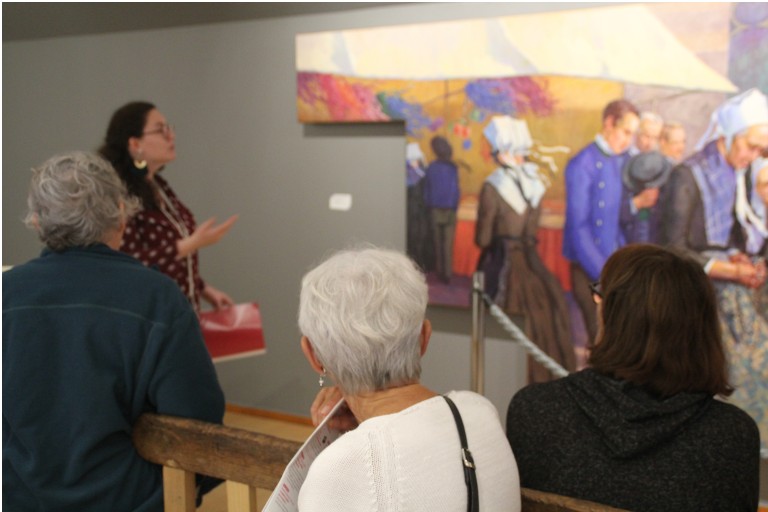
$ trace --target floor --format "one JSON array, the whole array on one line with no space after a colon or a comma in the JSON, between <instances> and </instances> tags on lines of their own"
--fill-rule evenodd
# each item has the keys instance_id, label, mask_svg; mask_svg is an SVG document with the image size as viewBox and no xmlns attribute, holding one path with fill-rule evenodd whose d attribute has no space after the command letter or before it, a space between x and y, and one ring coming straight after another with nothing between
<instances>
[{"instance_id":1,"label":"floor","mask_svg":"<svg viewBox=\"0 0 768 512\"><path fill-rule=\"evenodd\" d=\"M227 410L224 419L225 425L275 436L295 441L302 442L310 435L313 430L311 426L294 422L264 417L251 413ZM205 496L202 506L198 508L198 512L227 512L226 490L224 485L221 485ZM261 510L271 495L271 491L257 489L257 510Z\"/></svg>"}]
</instances>

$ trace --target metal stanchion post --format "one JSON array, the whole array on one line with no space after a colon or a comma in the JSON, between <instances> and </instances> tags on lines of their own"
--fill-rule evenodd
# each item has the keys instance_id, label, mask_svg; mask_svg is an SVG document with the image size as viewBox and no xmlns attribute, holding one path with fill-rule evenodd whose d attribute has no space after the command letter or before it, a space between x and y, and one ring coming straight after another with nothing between
<instances>
[{"instance_id":1,"label":"metal stanchion post","mask_svg":"<svg viewBox=\"0 0 768 512\"><path fill-rule=\"evenodd\" d=\"M484 274L476 271L473 276L472 309L472 328L471 351L471 390L482 395L484 394L484 332L485 306L482 294L484 290Z\"/></svg>"}]
</instances>

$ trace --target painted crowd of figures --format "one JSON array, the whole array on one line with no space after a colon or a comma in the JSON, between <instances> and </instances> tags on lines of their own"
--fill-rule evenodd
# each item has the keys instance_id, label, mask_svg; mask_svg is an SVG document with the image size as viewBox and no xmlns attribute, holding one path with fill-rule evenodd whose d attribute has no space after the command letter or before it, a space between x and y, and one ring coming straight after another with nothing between
<instances>
[{"instance_id":1,"label":"painted crowd of figures","mask_svg":"<svg viewBox=\"0 0 768 512\"><path fill-rule=\"evenodd\" d=\"M732 384L737 388L731 400L749 412L760 425L764 449L768 443L768 286L765 279L768 245L768 102L761 92L753 88L724 102L711 116L711 122L692 155L685 156L685 131L681 123L665 122L655 113L641 112L625 98L611 102L603 110L601 131L568 162L565 172L566 205L562 255L569 261L571 294L582 316L589 345L595 337L597 326L593 288L608 257L618 249L630 243L653 243L676 248L699 261L711 278L718 297L725 345L729 352ZM523 318L526 335L568 370L576 369L570 314L563 287L542 261L536 249L542 198L548 186L537 165L526 159L534 144L525 120L496 115L483 130L498 168L484 182L480 193L474 241L482 251L477 268L485 273L486 291L508 315ZM435 160L427 166L417 143L408 146L408 251L425 268L434 270L442 282L449 282L459 195L458 169L447 140L439 135L431 139ZM550 372L534 362L529 365L529 382L549 381Z\"/></svg>"}]
</instances>

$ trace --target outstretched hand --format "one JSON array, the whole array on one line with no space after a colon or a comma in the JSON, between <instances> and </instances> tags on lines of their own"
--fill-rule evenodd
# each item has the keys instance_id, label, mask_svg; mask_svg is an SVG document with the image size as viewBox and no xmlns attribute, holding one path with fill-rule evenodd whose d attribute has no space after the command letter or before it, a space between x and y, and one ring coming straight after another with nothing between
<instances>
[{"instance_id":1,"label":"outstretched hand","mask_svg":"<svg viewBox=\"0 0 768 512\"><path fill-rule=\"evenodd\" d=\"M198 249L210 245L217 243L231 228L238 219L240 215L233 215L222 223L215 225L215 217L210 218L198 226L196 230L192 233L191 238L195 239L196 244Z\"/></svg>"},{"instance_id":2,"label":"outstretched hand","mask_svg":"<svg viewBox=\"0 0 768 512\"><path fill-rule=\"evenodd\" d=\"M216 218L213 217L200 224L190 236L183 239L178 242L178 257L182 258L204 247L217 243L231 228L238 219L240 215L233 215L222 223L215 225Z\"/></svg>"}]
</instances>

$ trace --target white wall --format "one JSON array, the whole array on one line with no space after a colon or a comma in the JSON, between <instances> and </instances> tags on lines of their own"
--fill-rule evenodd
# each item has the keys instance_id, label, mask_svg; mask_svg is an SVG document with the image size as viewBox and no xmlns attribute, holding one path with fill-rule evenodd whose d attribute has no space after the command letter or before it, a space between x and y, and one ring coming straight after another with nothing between
<instances>
[{"instance_id":1,"label":"white wall","mask_svg":"<svg viewBox=\"0 0 768 512\"><path fill-rule=\"evenodd\" d=\"M240 301L255 300L261 302L268 352L265 356L216 365L229 402L234 404L306 415L317 386L315 377L300 353L295 319L300 278L307 268L331 251L360 240L403 250L405 243L404 130L402 125L300 125L296 119L294 40L296 33L576 8L581 4L498 3L494 4L410 4L330 14L299 16L171 29L3 43L3 245L3 265L22 263L39 253L39 242L18 222L24 212L29 169L55 153L73 149L97 149L112 111L129 100L144 99L154 102L177 128L177 160L163 174L200 220L216 215L220 218L240 212L240 221L224 241L201 252L202 276ZM469 387L469 311L431 307L429 314L436 331L424 362L424 382L439 391ZM518 349L496 338L487 342L486 392L504 417L509 397L524 383L524 361ZM326 203L333 192L350 192L355 200L350 213L330 212ZM495 338L504 333L489 328Z\"/></svg>"}]
</instances>

